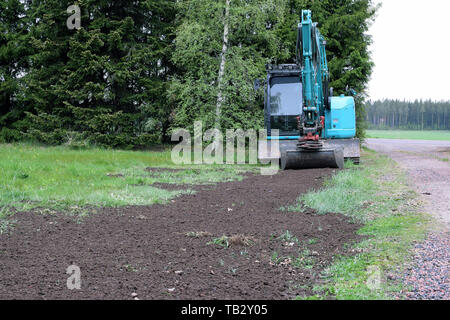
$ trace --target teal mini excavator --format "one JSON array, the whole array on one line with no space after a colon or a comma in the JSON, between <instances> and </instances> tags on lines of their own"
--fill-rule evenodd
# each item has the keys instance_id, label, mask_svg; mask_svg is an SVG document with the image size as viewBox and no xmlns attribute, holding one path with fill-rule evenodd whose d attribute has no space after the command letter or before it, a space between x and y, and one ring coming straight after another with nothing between
<instances>
[{"instance_id":1,"label":"teal mini excavator","mask_svg":"<svg viewBox=\"0 0 450 320\"><path fill-rule=\"evenodd\" d=\"M359 164L360 152L360 141L356 137L356 126L355 103L353 96L333 96L333 89L329 87L329 74L325 47L327 43L317 28L317 23L313 23L311 17L311 11L305 9L302 13L302 21L298 26L296 64L274 65L267 65L267 78L265 82L265 125L267 130L268 148L259 148L259 160L270 160L279 159L282 170L293 169L326 168L344 168L344 160L350 160ZM272 150L273 141L278 139L279 150ZM260 86L262 82L256 81L256 87Z\"/></svg>"}]
</instances>

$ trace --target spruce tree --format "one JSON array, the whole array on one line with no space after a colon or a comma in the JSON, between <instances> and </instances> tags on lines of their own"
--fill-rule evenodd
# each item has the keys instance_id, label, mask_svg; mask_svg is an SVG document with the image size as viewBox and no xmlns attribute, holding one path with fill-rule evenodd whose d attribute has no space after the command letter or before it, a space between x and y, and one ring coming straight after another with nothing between
<instances>
[{"instance_id":1,"label":"spruce tree","mask_svg":"<svg viewBox=\"0 0 450 320\"><path fill-rule=\"evenodd\" d=\"M29 131L30 135L48 143L60 143L78 141L87 141L113 147L137 147L159 142L164 128L167 124L168 112L163 104L165 100L165 81L171 70L168 57L171 41L172 22L175 16L173 7L174 1L151 0L134 2L105 0L101 1L87 0L79 3L82 13L80 30L69 30L66 25L68 1L49 1L35 2L35 15L43 17L42 22L33 27L34 44L37 51L33 58L36 67L29 78L29 91L36 112L28 114L35 122L34 130Z\"/></svg>"},{"instance_id":2,"label":"spruce tree","mask_svg":"<svg viewBox=\"0 0 450 320\"><path fill-rule=\"evenodd\" d=\"M23 84L22 79L29 66L29 62L28 57L30 53L29 46L27 42L29 22L26 18L25 12L29 1L11 0L5 0L0 3L0 141L12 142L21 139L20 130L21 125L20 121L23 117L24 108L22 96Z\"/></svg>"}]
</instances>

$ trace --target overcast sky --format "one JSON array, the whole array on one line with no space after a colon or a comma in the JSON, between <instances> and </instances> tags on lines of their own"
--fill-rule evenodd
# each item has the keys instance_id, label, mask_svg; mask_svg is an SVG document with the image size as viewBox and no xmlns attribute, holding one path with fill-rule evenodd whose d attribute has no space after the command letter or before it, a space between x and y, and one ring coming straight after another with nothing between
<instances>
[{"instance_id":1,"label":"overcast sky","mask_svg":"<svg viewBox=\"0 0 450 320\"><path fill-rule=\"evenodd\" d=\"M374 42L371 48L373 60L376 64L369 86L369 97L373 99L392 98L412 100L416 99L450 100L450 0L374 0L383 4L378 13L378 17L370 30Z\"/></svg>"}]
</instances>

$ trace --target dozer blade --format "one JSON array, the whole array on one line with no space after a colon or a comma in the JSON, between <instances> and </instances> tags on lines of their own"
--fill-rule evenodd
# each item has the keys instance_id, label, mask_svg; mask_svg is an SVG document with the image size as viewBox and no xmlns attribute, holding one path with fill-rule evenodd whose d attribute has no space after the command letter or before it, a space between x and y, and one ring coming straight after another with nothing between
<instances>
[{"instance_id":1,"label":"dozer blade","mask_svg":"<svg viewBox=\"0 0 450 320\"><path fill-rule=\"evenodd\" d=\"M299 169L328 168L335 168L344 169L344 150L342 147L338 147L334 149L325 149L314 151L300 150L302 149L292 150L288 150L284 153L281 154L281 158L280 165L282 170Z\"/></svg>"}]
</instances>

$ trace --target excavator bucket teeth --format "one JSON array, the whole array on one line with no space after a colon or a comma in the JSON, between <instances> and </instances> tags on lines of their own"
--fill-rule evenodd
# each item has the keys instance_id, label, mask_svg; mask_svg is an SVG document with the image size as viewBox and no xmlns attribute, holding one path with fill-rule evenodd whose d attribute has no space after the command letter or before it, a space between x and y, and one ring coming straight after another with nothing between
<instances>
[{"instance_id":1,"label":"excavator bucket teeth","mask_svg":"<svg viewBox=\"0 0 450 320\"><path fill-rule=\"evenodd\" d=\"M337 148L335 149L324 149L316 151L300 150L302 149L293 150L289 150L281 155L280 165L282 170L299 169L326 168L333 168L344 169L344 152L343 148Z\"/></svg>"}]
</instances>

